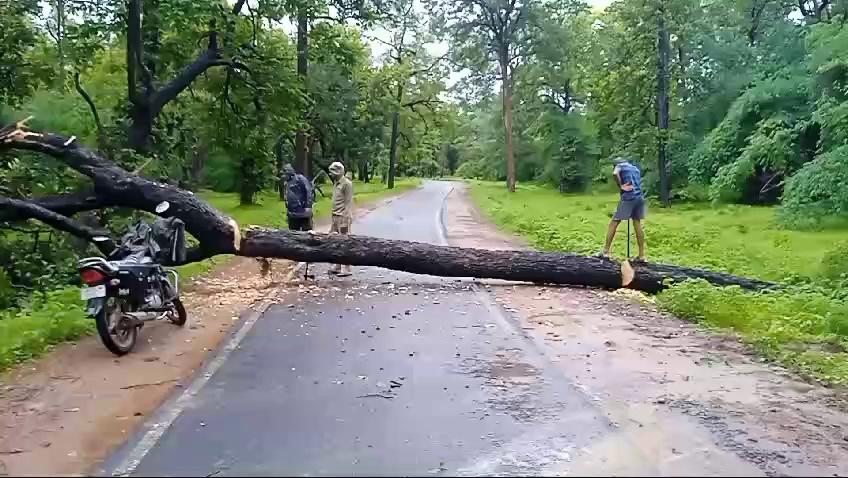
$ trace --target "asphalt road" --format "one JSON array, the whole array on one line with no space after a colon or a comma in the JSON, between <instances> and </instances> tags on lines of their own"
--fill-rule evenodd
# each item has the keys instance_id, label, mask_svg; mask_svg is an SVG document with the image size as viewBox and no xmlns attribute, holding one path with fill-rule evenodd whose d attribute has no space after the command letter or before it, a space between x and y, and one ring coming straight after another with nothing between
<instances>
[{"instance_id":1,"label":"asphalt road","mask_svg":"<svg viewBox=\"0 0 848 478\"><path fill-rule=\"evenodd\" d=\"M301 289L282 305L271 306L217 369L181 399L180 408L161 411L157 420L172 413L166 429L160 422L148 424L146 431L160 427L160 433L141 433L108 461L105 471L130 471L136 475L432 475L508 475L549 474L560 468L575 451L606 434L614 425L554 366L547 363L516 321L504 315L488 295L469 282L413 275L371 268L355 268L352 279L329 279L326 266L318 266L316 287ZM388 238L445 243L439 214L445 197L453 186L445 182L432 182L376 210L354 224L354 233Z\"/></svg>"}]
</instances>

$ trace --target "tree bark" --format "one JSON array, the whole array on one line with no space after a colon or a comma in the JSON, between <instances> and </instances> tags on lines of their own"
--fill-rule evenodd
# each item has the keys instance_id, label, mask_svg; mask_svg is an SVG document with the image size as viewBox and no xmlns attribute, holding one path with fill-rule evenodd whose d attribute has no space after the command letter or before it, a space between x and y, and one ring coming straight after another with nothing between
<instances>
[{"instance_id":1,"label":"tree bark","mask_svg":"<svg viewBox=\"0 0 848 478\"><path fill-rule=\"evenodd\" d=\"M297 73L300 79L302 87L305 93L308 92L308 22L309 18L305 7L302 6L298 12L297 21ZM308 164L306 131L301 129L296 132L295 147L295 161L294 168L302 174L308 175L309 164ZM303 128L306 128L307 117L307 113L304 109L301 116L304 123Z\"/></svg>"},{"instance_id":2,"label":"tree bark","mask_svg":"<svg viewBox=\"0 0 848 478\"><path fill-rule=\"evenodd\" d=\"M65 53L64 49L65 39L65 27L66 23L65 4L65 0L56 0L56 20L57 24L56 31L56 41L58 62L57 79L57 87L61 92L65 92L65 82L66 78L65 65Z\"/></svg>"},{"instance_id":3,"label":"tree bark","mask_svg":"<svg viewBox=\"0 0 848 478\"><path fill-rule=\"evenodd\" d=\"M509 70L509 60L507 54L502 54L501 62L502 82L503 120L505 135L505 149L507 188L509 192L515 192L516 184L516 168L513 145L512 110L512 82L511 74Z\"/></svg>"},{"instance_id":4,"label":"tree bark","mask_svg":"<svg viewBox=\"0 0 848 478\"><path fill-rule=\"evenodd\" d=\"M392 126L390 140L390 154L388 171L387 176L387 189L393 189L396 169L398 149L399 121L400 113L399 109L403 98L403 84L399 83L397 88L396 99L398 103L392 115Z\"/></svg>"},{"instance_id":5,"label":"tree bark","mask_svg":"<svg viewBox=\"0 0 848 478\"><path fill-rule=\"evenodd\" d=\"M75 72L74 77L74 84L76 90L88 105L96 127L98 146L102 154L109 155L108 137L107 136L94 101L81 85L79 72Z\"/></svg>"},{"instance_id":6,"label":"tree bark","mask_svg":"<svg viewBox=\"0 0 848 478\"><path fill-rule=\"evenodd\" d=\"M157 205L166 200L171 205L162 216L182 219L189 233L199 240L200 246L189 251L187 262L192 262L220 254L234 254L252 257L272 257L311 262L323 262L378 267L429 275L486 278L528 282L611 288L627 287L647 292L658 292L667 286L667 280L703 279L718 285L736 285L748 289L776 288L776 284L719 273L670 265L643 263L633 264L635 276L629 284L623 282L620 264L612 260L561 253L529 251L497 251L439 246L422 243L357 236L306 233L249 227L242 236L239 225L189 192L172 185L154 182L128 172L70 139L50 134L29 132L19 123L15 127L0 129L0 151L12 149L35 151L52 156L92 180L95 194L105 205L130 208L154 213ZM50 208L59 209L71 213L90 209L98 203L89 197L70 195L28 201L8 198L0 199L0 218L35 219L88 240L105 232L88 227Z\"/></svg>"},{"instance_id":7,"label":"tree bark","mask_svg":"<svg viewBox=\"0 0 848 478\"><path fill-rule=\"evenodd\" d=\"M503 251L439 246L430 244L352 235L348 236L309 233L253 228L246 231L238 254L251 257L279 257L306 262L321 262L380 267L420 274L450 277L467 277L497 279L526 282L598 287L614 289L623 287L621 264L613 260L562 253L529 251ZM737 285L747 289L762 289L776 286L771 283L701 270L670 265L644 263L634 265L635 279L626 287L652 293L658 292L666 287L664 280L704 279L717 285Z\"/></svg>"},{"instance_id":8,"label":"tree bark","mask_svg":"<svg viewBox=\"0 0 848 478\"><path fill-rule=\"evenodd\" d=\"M660 197L663 207L668 207L670 203L670 186L667 163L666 149L668 137L669 115L669 76L668 71L670 51L670 42L669 33L665 21L665 9L661 2L658 17L658 51L657 74L657 117L658 139L658 169L660 180Z\"/></svg>"}]
</instances>

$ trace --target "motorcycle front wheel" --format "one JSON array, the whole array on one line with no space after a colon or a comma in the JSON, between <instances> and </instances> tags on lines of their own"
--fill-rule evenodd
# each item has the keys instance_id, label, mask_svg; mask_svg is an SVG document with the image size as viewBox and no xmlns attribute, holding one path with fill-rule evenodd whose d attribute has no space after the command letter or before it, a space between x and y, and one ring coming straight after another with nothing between
<instances>
[{"instance_id":1,"label":"motorcycle front wheel","mask_svg":"<svg viewBox=\"0 0 848 478\"><path fill-rule=\"evenodd\" d=\"M127 304L110 296L106 301L99 313L95 316L95 320L97 329L102 342L107 349L116 355L121 356L130 352L134 347L137 339L138 331L138 326L127 325L127 319L123 317L123 312L127 311L128 307Z\"/></svg>"}]
</instances>

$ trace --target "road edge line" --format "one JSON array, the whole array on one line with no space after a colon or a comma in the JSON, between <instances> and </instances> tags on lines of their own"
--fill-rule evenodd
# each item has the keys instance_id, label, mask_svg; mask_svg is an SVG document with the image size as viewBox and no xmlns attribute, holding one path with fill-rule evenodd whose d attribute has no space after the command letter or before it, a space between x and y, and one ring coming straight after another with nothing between
<instances>
[{"instance_id":1,"label":"road edge line","mask_svg":"<svg viewBox=\"0 0 848 478\"><path fill-rule=\"evenodd\" d=\"M215 355L201 370L191 382L189 386L172 401L164 405L157 414L157 418L149 425L149 429L143 434L136 444L108 475L115 476L127 476L133 473L138 467L143 459L158 442L169 428L216 372L226 361L232 352L237 348L259 319L274 301L266 299L247 316L239 328L224 344Z\"/></svg>"}]
</instances>

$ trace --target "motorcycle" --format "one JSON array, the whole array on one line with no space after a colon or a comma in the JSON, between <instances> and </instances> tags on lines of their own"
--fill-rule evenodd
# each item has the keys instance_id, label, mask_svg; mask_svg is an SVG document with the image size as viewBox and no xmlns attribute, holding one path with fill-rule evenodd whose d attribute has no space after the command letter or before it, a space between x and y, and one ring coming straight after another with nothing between
<instances>
[{"instance_id":1,"label":"motorcycle","mask_svg":"<svg viewBox=\"0 0 848 478\"><path fill-rule=\"evenodd\" d=\"M107 349L119 356L129 353L135 346L139 332L145 323L154 320L166 320L177 326L183 326L187 320L187 314L179 296L179 274L165 265L184 262L186 254L184 224L180 219L159 217L151 224L139 221L130 226L117 248L106 257L88 257L78 261L78 270L85 286L81 290L81 299L85 301L88 314L94 318L100 339ZM169 208L167 201L157 205L156 212L160 214ZM106 237L95 237L94 241L107 241Z\"/></svg>"}]
</instances>

